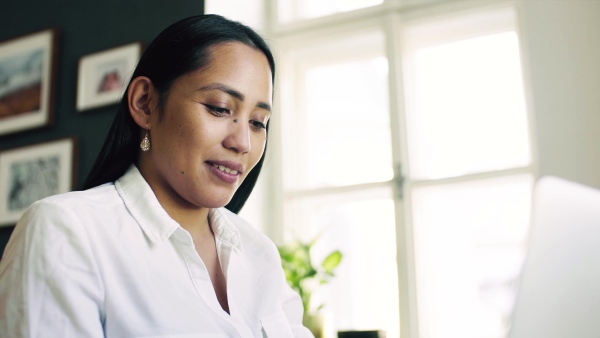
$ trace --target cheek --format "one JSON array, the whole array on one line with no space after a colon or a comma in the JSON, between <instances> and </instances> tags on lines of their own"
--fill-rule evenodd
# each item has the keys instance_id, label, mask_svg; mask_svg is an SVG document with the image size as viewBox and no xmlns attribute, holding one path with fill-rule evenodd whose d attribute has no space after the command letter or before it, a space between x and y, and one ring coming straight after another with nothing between
<instances>
[{"instance_id":1,"label":"cheek","mask_svg":"<svg viewBox=\"0 0 600 338\"><path fill-rule=\"evenodd\" d=\"M218 127L213 124L207 123L201 123L198 121L181 121L180 124L176 130L177 135L173 135L171 136L179 138L179 146L186 150L188 152L194 154L201 155L210 148L221 142L221 132Z\"/></svg>"},{"instance_id":2,"label":"cheek","mask_svg":"<svg viewBox=\"0 0 600 338\"><path fill-rule=\"evenodd\" d=\"M252 166L254 167L260 159L262 156L264 152L266 144L266 139L265 135L260 135L253 140L253 144L252 151L253 153L251 157L252 159Z\"/></svg>"}]
</instances>

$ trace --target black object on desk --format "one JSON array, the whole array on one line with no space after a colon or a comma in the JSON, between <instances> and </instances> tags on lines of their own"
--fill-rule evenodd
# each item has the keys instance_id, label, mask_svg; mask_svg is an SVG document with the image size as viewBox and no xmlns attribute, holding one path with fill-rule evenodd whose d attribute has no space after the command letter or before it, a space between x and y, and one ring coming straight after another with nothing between
<instances>
[{"instance_id":1,"label":"black object on desk","mask_svg":"<svg viewBox=\"0 0 600 338\"><path fill-rule=\"evenodd\" d=\"M386 338L386 334L385 331L376 331L372 330L374 331L338 331L338 338Z\"/></svg>"}]
</instances>

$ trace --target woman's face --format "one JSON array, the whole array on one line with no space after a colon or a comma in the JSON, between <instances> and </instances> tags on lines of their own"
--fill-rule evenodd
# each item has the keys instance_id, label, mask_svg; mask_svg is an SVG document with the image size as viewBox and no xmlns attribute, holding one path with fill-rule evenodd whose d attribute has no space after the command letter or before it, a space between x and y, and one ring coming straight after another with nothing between
<instances>
[{"instance_id":1,"label":"woman's face","mask_svg":"<svg viewBox=\"0 0 600 338\"><path fill-rule=\"evenodd\" d=\"M262 156L266 142L266 125L270 115L272 91L271 71L266 56L259 50L241 43L224 43L211 47L211 63L199 70L182 76L174 82L168 94L161 122L154 113L151 118L152 123L150 132L151 150L141 156L147 156L145 177L160 200L161 195L194 207L216 208L226 205L247 175Z\"/></svg>"}]
</instances>

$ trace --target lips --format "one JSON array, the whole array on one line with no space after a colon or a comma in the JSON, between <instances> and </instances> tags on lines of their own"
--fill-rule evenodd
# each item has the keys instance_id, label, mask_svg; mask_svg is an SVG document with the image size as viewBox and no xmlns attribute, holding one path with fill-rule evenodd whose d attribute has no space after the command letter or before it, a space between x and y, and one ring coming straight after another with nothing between
<instances>
[{"instance_id":1,"label":"lips","mask_svg":"<svg viewBox=\"0 0 600 338\"><path fill-rule=\"evenodd\" d=\"M233 169L226 167L222 165L214 164L212 164L214 168L215 168L221 171L225 172L229 174L236 175L238 172L238 170Z\"/></svg>"},{"instance_id":2,"label":"lips","mask_svg":"<svg viewBox=\"0 0 600 338\"><path fill-rule=\"evenodd\" d=\"M235 162L229 161L206 161L212 173L216 175L218 178L227 183L236 183L244 168L241 164Z\"/></svg>"},{"instance_id":3,"label":"lips","mask_svg":"<svg viewBox=\"0 0 600 338\"><path fill-rule=\"evenodd\" d=\"M229 170L229 172L228 173L232 171L237 171L235 172L240 173L244 171L244 169L243 165L233 161L207 161L208 164L222 171L228 172L226 171Z\"/></svg>"}]
</instances>

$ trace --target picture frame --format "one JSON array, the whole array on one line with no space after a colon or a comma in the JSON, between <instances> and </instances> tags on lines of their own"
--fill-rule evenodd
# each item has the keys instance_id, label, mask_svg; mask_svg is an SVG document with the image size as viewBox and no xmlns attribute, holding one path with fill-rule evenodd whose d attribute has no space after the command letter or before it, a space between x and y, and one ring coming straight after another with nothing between
<instances>
[{"instance_id":1,"label":"picture frame","mask_svg":"<svg viewBox=\"0 0 600 338\"><path fill-rule=\"evenodd\" d=\"M14 225L30 205L37 200L56 194L68 192L73 189L76 176L78 142L76 136L53 141L40 143L23 147L15 148L0 152L0 226Z\"/></svg>"},{"instance_id":2,"label":"picture frame","mask_svg":"<svg viewBox=\"0 0 600 338\"><path fill-rule=\"evenodd\" d=\"M141 55L142 49L142 42L135 42L106 50L83 56L79 62L78 74L77 97L76 107L78 112L118 103Z\"/></svg>"},{"instance_id":3,"label":"picture frame","mask_svg":"<svg viewBox=\"0 0 600 338\"><path fill-rule=\"evenodd\" d=\"M0 135L8 134L35 128L47 126L54 122L54 84L56 75L57 59L57 39L58 31L54 28L41 31L0 42Z\"/></svg>"}]
</instances>

